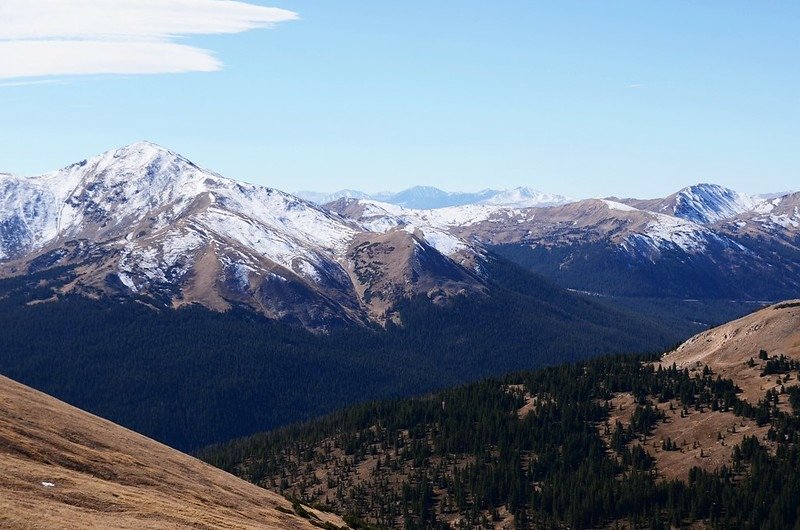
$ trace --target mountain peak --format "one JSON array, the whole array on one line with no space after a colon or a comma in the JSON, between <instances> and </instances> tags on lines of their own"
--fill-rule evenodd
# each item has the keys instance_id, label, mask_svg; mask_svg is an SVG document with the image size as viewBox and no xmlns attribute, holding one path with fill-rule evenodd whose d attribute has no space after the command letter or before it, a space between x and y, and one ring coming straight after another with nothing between
<instances>
[{"instance_id":1,"label":"mountain peak","mask_svg":"<svg viewBox=\"0 0 800 530\"><path fill-rule=\"evenodd\" d=\"M669 202L675 216L701 224L708 224L732 217L755 208L756 202L751 197L720 185L707 183L700 183L682 189L672 196Z\"/></svg>"},{"instance_id":2,"label":"mountain peak","mask_svg":"<svg viewBox=\"0 0 800 530\"><path fill-rule=\"evenodd\" d=\"M111 150L99 155L99 159L120 159L129 160L133 163L138 163L144 165L149 161L170 159L171 160L180 160L194 165L185 157L162 146L149 141L139 141L116 149Z\"/></svg>"},{"instance_id":3,"label":"mountain peak","mask_svg":"<svg viewBox=\"0 0 800 530\"><path fill-rule=\"evenodd\" d=\"M680 194L703 193L713 193L730 195L738 193L734 190L718 184L705 182L691 185L683 188L676 193Z\"/></svg>"},{"instance_id":4,"label":"mountain peak","mask_svg":"<svg viewBox=\"0 0 800 530\"><path fill-rule=\"evenodd\" d=\"M146 140L140 140L124 146L120 148L120 150L139 149L150 149L163 151L170 152L170 150L165 147L150 141Z\"/></svg>"}]
</instances>

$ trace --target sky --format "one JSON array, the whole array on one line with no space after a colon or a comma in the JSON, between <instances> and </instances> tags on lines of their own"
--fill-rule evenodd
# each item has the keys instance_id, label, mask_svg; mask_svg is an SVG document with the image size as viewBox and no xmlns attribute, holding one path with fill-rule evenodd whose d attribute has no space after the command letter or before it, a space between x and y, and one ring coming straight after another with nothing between
<instances>
[{"instance_id":1,"label":"sky","mask_svg":"<svg viewBox=\"0 0 800 530\"><path fill-rule=\"evenodd\" d=\"M399 190L419 183L453 191L525 186L578 198L601 196L661 197L693 183L714 182L751 194L800 189L800 1L674 0L661 2L605 1L420 1L288 0L236 2L216 0L1 0L0 5L0 171L30 175L53 170L104 151L141 140L156 142L228 177L287 190Z\"/></svg>"}]
</instances>

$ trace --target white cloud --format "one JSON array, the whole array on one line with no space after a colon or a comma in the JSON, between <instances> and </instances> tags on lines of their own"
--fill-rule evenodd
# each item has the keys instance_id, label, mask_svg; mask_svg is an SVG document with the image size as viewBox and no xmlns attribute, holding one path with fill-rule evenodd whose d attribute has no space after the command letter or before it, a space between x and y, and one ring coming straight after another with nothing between
<instances>
[{"instance_id":1,"label":"white cloud","mask_svg":"<svg viewBox=\"0 0 800 530\"><path fill-rule=\"evenodd\" d=\"M175 42L179 37L191 35L233 33L272 26L277 23L296 19L297 15L291 11L226 0L0 0L0 79L10 78L92 74L142 74L215 71L222 67L211 51Z\"/></svg>"},{"instance_id":2,"label":"white cloud","mask_svg":"<svg viewBox=\"0 0 800 530\"><path fill-rule=\"evenodd\" d=\"M0 88L7 87L18 87L34 85L59 84L63 84L65 82L57 79L46 79L42 80L30 80L20 81L0 82Z\"/></svg>"}]
</instances>

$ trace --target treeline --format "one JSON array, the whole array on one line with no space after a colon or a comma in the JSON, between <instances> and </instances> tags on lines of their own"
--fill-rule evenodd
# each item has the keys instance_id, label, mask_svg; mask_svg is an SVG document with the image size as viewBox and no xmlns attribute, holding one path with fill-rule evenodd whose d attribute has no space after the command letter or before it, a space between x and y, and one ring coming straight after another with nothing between
<instances>
[{"instance_id":1,"label":"treeline","mask_svg":"<svg viewBox=\"0 0 800 530\"><path fill-rule=\"evenodd\" d=\"M345 328L321 336L238 308L222 315L196 306L173 310L148 299L90 299L74 296L53 296L52 283L69 280L69 271L57 270L0 282L0 373L185 451L322 415L345 406L373 399L414 395L488 376L614 352L660 350L683 337L678 333L644 317L607 307L589 298L571 294L503 260L492 260L487 272L494 282L490 296L457 299L447 307L438 307L423 299L410 300L400 309L405 326L385 329Z\"/></svg>"},{"instance_id":2,"label":"treeline","mask_svg":"<svg viewBox=\"0 0 800 530\"><path fill-rule=\"evenodd\" d=\"M497 521L512 518L516 528L592 528L619 525L656 529L688 526L698 521L715 528L796 529L800 480L797 445L800 419L781 411L770 396L754 407L738 399L736 385L707 371L695 375L674 368L658 369L634 356L608 357L480 382L420 398L366 404L341 411L320 420L208 448L199 455L209 462L272 490L358 517L380 528L422 529L492 527ZM664 415L654 404L676 401L682 407L708 411L728 411L771 424L768 436L776 449L773 456L760 439L748 438L734 450L732 465L713 472L692 469L688 482L659 480L652 457L632 441L647 436ZM635 407L629 426L608 424L610 398L620 391L633 394ZM664 450L675 450L666 440Z\"/></svg>"}]
</instances>

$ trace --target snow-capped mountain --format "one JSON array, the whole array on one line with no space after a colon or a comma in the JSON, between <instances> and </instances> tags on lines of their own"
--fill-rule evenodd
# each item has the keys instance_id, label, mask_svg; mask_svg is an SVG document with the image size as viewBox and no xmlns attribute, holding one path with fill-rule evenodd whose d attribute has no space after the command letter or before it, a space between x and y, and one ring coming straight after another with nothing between
<instances>
[{"instance_id":1,"label":"snow-capped mountain","mask_svg":"<svg viewBox=\"0 0 800 530\"><path fill-rule=\"evenodd\" d=\"M394 245L387 245L380 266L373 264L373 276L358 275L359 246L385 237L310 202L273 189L234 181L203 169L177 154L144 141L78 163L59 171L36 177L0 176L0 273L6 276L45 270L58 266L67 267L61 287L64 291L118 293L156 298L173 305L196 303L223 310L235 305L248 305L271 317L298 321L309 327L323 327L333 321L387 320L397 298L435 290L439 298L453 292L479 292L483 288L473 272L454 263L447 277L426 270L426 263L451 259L440 254L421 232L393 235ZM384 291L393 280L399 284L377 305L370 291L379 275Z\"/></svg>"},{"instance_id":2,"label":"snow-capped mountain","mask_svg":"<svg viewBox=\"0 0 800 530\"><path fill-rule=\"evenodd\" d=\"M541 192L528 187L521 187L503 190L486 189L478 192L447 192L431 186L416 186L397 193L385 192L370 194L353 190L341 190L332 194L328 194L306 191L296 193L299 197L324 205L342 199L368 199L400 206L411 209L435 209L477 204L522 208L560 205L572 202L569 198L559 195Z\"/></svg>"},{"instance_id":3,"label":"snow-capped mountain","mask_svg":"<svg viewBox=\"0 0 800 530\"><path fill-rule=\"evenodd\" d=\"M356 190L343 189L329 194L325 193L310 191L303 191L295 192L294 195L307 201L322 205L344 198L351 199L367 199L381 197L386 197L392 194L387 193L381 193L372 195Z\"/></svg>"},{"instance_id":4,"label":"snow-capped mountain","mask_svg":"<svg viewBox=\"0 0 800 530\"><path fill-rule=\"evenodd\" d=\"M563 205L573 201L565 196L554 194L546 193L527 187L518 187L516 188L499 191L492 196L481 201L477 204L481 204L519 208L542 207Z\"/></svg>"},{"instance_id":5,"label":"snow-capped mountain","mask_svg":"<svg viewBox=\"0 0 800 530\"><path fill-rule=\"evenodd\" d=\"M328 205L331 209L374 230L400 226L420 227L425 233L449 235L459 241L486 247L528 266L570 288L612 294L704 298L776 299L800 294L800 212L797 208L799 193L765 201L752 198L720 186L702 184L684 189L664 199L591 199L550 207L519 208L499 205L479 204L433 209L411 209L372 200L349 200Z\"/></svg>"},{"instance_id":6,"label":"snow-capped mountain","mask_svg":"<svg viewBox=\"0 0 800 530\"><path fill-rule=\"evenodd\" d=\"M711 229L676 216L642 210L623 203L605 199L590 199L557 207L521 208L484 204L422 210L408 208L372 200L345 200L329 205L331 209L375 231L380 231L395 227L419 227L427 233L439 233L457 236L457 241L470 241L493 245L541 239L538 244L559 246L570 242L575 236L581 239L610 238L632 252L650 255L664 249L679 248L685 251L702 250L705 241L717 238Z\"/></svg>"},{"instance_id":7,"label":"snow-capped mountain","mask_svg":"<svg viewBox=\"0 0 800 530\"><path fill-rule=\"evenodd\" d=\"M774 241L784 241L800 243L796 240L800 231L800 191L767 199L757 203L756 207L733 218L728 219L720 224L721 228L735 234L752 238L757 237L770 239Z\"/></svg>"},{"instance_id":8,"label":"snow-capped mountain","mask_svg":"<svg viewBox=\"0 0 800 530\"><path fill-rule=\"evenodd\" d=\"M687 187L663 199L645 200L628 199L620 201L641 209L670 215L700 224L706 225L734 217L738 215L755 209L763 200L749 196L715 184L699 184Z\"/></svg>"},{"instance_id":9,"label":"snow-capped mountain","mask_svg":"<svg viewBox=\"0 0 800 530\"><path fill-rule=\"evenodd\" d=\"M502 254L573 289L624 295L766 299L800 296L800 193L766 199L752 198L720 186L705 184L688 187L662 199L594 199L574 201L524 188L506 191L486 190L472 196L469 204L421 209L344 193L325 207L273 189L234 181L199 167L176 153L144 141L88 159L53 173L32 177L0 175L0 277L54 271L59 291L144 297L175 306L197 303L219 310L245 305L273 318L291 320L313 328L324 328L335 322L385 322L396 317L392 310L400 299L422 294L439 302L459 293L478 294L487 290L482 265L492 252ZM411 203L458 195L420 186L392 196L397 202Z\"/></svg>"}]
</instances>

